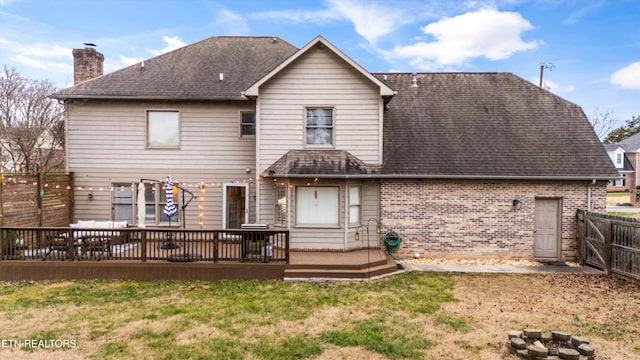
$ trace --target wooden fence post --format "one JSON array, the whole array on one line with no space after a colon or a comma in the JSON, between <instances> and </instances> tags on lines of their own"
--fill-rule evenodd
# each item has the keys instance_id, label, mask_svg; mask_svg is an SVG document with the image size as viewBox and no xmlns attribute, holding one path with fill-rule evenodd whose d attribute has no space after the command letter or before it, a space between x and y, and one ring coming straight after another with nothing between
<instances>
[{"instance_id":1,"label":"wooden fence post","mask_svg":"<svg viewBox=\"0 0 640 360\"><path fill-rule=\"evenodd\" d=\"M576 218L577 218L576 223L576 248L578 259L579 264L584 267L584 260L586 250L585 239L586 234L585 233L585 229L584 212L578 210Z\"/></svg>"},{"instance_id":2,"label":"wooden fence post","mask_svg":"<svg viewBox=\"0 0 640 360\"><path fill-rule=\"evenodd\" d=\"M604 220L604 233L603 231L604 239L604 244L603 251L602 255L604 262L603 266L605 275L610 275L611 267L611 254L612 232L612 220L608 218Z\"/></svg>"}]
</instances>

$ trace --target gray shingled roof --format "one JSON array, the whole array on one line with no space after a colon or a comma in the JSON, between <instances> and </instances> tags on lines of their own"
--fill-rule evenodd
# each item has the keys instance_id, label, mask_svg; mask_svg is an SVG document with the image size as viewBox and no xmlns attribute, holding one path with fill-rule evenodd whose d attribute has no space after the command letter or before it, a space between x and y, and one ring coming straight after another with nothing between
<instances>
[{"instance_id":1,"label":"gray shingled roof","mask_svg":"<svg viewBox=\"0 0 640 360\"><path fill-rule=\"evenodd\" d=\"M208 99L241 98L241 93L299 49L278 37L222 37L211 37L165 54L144 61L144 68L137 64L57 92L52 97L64 99L69 98L134 98L192 100ZM219 81L219 73L224 73L224 81Z\"/></svg>"},{"instance_id":2,"label":"gray shingled roof","mask_svg":"<svg viewBox=\"0 0 640 360\"><path fill-rule=\"evenodd\" d=\"M437 177L523 178L604 179L618 176L604 148L596 136L581 108L510 73L417 73L418 87L412 87L412 73L374 74L382 80L386 74L386 83L398 93L388 103L384 124L384 161L380 174Z\"/></svg>"},{"instance_id":3,"label":"gray shingled roof","mask_svg":"<svg viewBox=\"0 0 640 360\"><path fill-rule=\"evenodd\" d=\"M640 133L629 137L625 139L618 143L611 145L617 145L622 147L625 151L626 152L636 152L640 150Z\"/></svg>"},{"instance_id":4,"label":"gray shingled roof","mask_svg":"<svg viewBox=\"0 0 640 360\"><path fill-rule=\"evenodd\" d=\"M307 175L311 176L326 175L338 176L359 175L368 174L370 169L367 165L349 152L342 150L290 150L264 171L268 174L279 175Z\"/></svg>"}]
</instances>

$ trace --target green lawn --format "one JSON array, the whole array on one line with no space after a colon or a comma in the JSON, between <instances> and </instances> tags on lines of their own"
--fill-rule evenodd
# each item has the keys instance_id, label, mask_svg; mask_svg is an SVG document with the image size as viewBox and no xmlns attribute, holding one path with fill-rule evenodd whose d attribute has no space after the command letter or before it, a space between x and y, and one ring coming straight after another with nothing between
<instances>
[{"instance_id":1,"label":"green lawn","mask_svg":"<svg viewBox=\"0 0 640 360\"><path fill-rule=\"evenodd\" d=\"M640 336L640 287L613 277L569 274L456 274L421 272L408 272L372 281L326 282L230 281L211 282L187 281L144 282L122 281L34 281L0 282L0 359L250 359L313 359L322 360L345 359L479 359L514 359L506 354L505 343L509 329L539 328L546 333L556 330L587 336L597 349L598 358L640 358L640 348L636 341Z\"/></svg>"},{"instance_id":2,"label":"green lawn","mask_svg":"<svg viewBox=\"0 0 640 360\"><path fill-rule=\"evenodd\" d=\"M73 340L76 346L56 350L98 359L245 359L305 359L320 355L327 347L360 347L385 358L421 359L425 350L432 346L433 341L425 337L419 323L411 324L410 320L416 316L429 316L439 310L441 302L454 301L451 291L454 285L448 275L429 275L411 273L376 282L336 283L265 282L255 281L187 282L130 282L122 281L34 282L0 283L0 328L4 339L48 339ZM327 314L338 309L354 316L347 318L340 314L333 323L327 323ZM442 328L465 326L464 319L444 319ZM44 351L24 348L18 351Z\"/></svg>"}]
</instances>

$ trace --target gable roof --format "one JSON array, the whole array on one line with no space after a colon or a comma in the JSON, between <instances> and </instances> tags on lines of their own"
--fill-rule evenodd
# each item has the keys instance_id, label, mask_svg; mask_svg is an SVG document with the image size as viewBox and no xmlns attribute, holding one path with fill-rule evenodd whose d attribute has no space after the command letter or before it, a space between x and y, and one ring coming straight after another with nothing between
<instances>
[{"instance_id":1,"label":"gable roof","mask_svg":"<svg viewBox=\"0 0 640 360\"><path fill-rule=\"evenodd\" d=\"M255 83L245 91L245 95L250 96L259 96L259 87L281 71L312 48L318 46L323 46L327 48L351 66L363 76L378 86L380 87L380 96L393 96L394 92L390 88L345 54L322 36L318 35L296 53L287 59Z\"/></svg>"},{"instance_id":2,"label":"gable roof","mask_svg":"<svg viewBox=\"0 0 640 360\"><path fill-rule=\"evenodd\" d=\"M57 92L51 96L59 99L78 98L166 99L186 100L245 99L242 92L298 50L295 46L277 37L234 37L223 36L209 38L145 61L122 69L106 75L81 83L76 86ZM219 81L220 72L224 79Z\"/></svg>"},{"instance_id":3,"label":"gable roof","mask_svg":"<svg viewBox=\"0 0 640 360\"><path fill-rule=\"evenodd\" d=\"M614 144L615 145L621 146L626 152L639 152L640 150L640 133L638 133L623 140L618 143Z\"/></svg>"},{"instance_id":4,"label":"gable roof","mask_svg":"<svg viewBox=\"0 0 640 360\"><path fill-rule=\"evenodd\" d=\"M560 179L607 179L619 177L607 153L592 128L581 108L510 73L416 73L418 87L412 86L413 74L406 73L375 74L398 93L388 102L384 124L384 158L380 173L390 175L443 178Z\"/></svg>"}]
</instances>

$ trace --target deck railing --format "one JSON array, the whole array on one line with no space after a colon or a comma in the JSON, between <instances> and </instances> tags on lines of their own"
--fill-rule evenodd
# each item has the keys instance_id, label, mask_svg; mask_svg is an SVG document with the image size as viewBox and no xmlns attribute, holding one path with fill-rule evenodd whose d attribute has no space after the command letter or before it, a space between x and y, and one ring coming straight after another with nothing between
<instances>
[{"instance_id":1,"label":"deck railing","mask_svg":"<svg viewBox=\"0 0 640 360\"><path fill-rule=\"evenodd\" d=\"M198 230L158 228L90 229L2 227L0 231L0 261L17 260L62 261L99 261L103 260L116 261L167 261L184 262L195 261L224 262L280 262L289 263L289 231L285 230L251 229Z\"/></svg>"}]
</instances>

